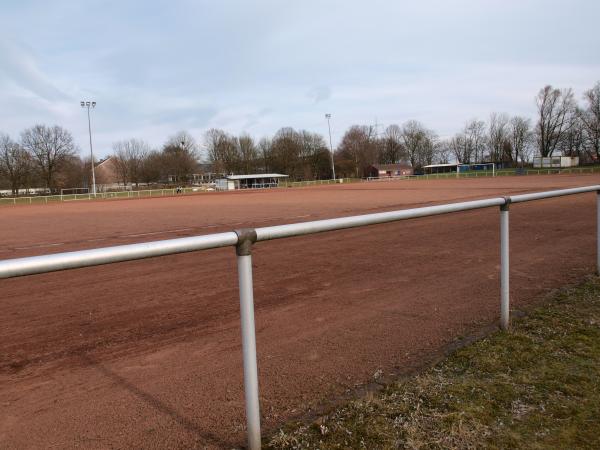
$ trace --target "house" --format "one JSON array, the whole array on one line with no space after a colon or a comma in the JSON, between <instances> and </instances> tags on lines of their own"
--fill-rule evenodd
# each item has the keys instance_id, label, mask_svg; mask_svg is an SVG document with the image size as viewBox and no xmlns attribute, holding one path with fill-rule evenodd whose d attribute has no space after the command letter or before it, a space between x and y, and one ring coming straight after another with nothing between
<instances>
[{"instance_id":1,"label":"house","mask_svg":"<svg viewBox=\"0 0 600 450\"><path fill-rule=\"evenodd\" d=\"M97 188L101 191L104 190L119 188L121 186L118 174L118 170L116 166L116 161L114 157L110 156L109 157L96 163L94 168Z\"/></svg>"},{"instance_id":2,"label":"house","mask_svg":"<svg viewBox=\"0 0 600 450\"><path fill-rule=\"evenodd\" d=\"M380 164L372 165L367 168L366 173L367 177L374 178L392 177L401 176L408 176L413 175L413 170L412 166L408 163L399 163L395 164Z\"/></svg>"}]
</instances>

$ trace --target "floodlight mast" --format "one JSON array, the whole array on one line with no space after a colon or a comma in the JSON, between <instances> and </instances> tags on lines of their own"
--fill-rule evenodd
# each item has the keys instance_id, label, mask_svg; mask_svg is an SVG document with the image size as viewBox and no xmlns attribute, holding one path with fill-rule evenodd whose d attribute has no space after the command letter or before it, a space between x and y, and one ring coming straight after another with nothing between
<instances>
[{"instance_id":1,"label":"floodlight mast","mask_svg":"<svg viewBox=\"0 0 600 450\"><path fill-rule=\"evenodd\" d=\"M91 126L90 111L90 107L95 109L96 103L95 101L89 102L91 101L81 101L80 104L82 108L87 108L88 122L89 137L90 147L91 161L92 183L92 192L95 197L96 195L96 183L95 176L94 159L92 141Z\"/></svg>"},{"instance_id":2,"label":"floodlight mast","mask_svg":"<svg viewBox=\"0 0 600 450\"><path fill-rule=\"evenodd\" d=\"M331 114L326 112L325 116L327 120L328 124L329 136L330 150L331 156L331 160L332 174L333 180L336 180L336 177L334 163L334 157L332 145L330 122Z\"/></svg>"}]
</instances>

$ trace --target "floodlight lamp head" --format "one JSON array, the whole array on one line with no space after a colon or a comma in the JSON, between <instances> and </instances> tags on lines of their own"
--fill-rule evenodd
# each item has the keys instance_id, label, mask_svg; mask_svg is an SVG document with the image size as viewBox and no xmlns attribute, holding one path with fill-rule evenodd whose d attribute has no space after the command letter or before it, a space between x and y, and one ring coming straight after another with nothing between
<instances>
[{"instance_id":1,"label":"floodlight lamp head","mask_svg":"<svg viewBox=\"0 0 600 450\"><path fill-rule=\"evenodd\" d=\"M88 101L86 101L86 106L89 107L90 106L90 102Z\"/></svg>"},{"instance_id":2,"label":"floodlight lamp head","mask_svg":"<svg viewBox=\"0 0 600 450\"><path fill-rule=\"evenodd\" d=\"M81 107L85 107L85 102L83 101L80 102Z\"/></svg>"},{"instance_id":3,"label":"floodlight lamp head","mask_svg":"<svg viewBox=\"0 0 600 450\"><path fill-rule=\"evenodd\" d=\"M325 116L328 120L329 119L331 118L331 114L330 113L326 113Z\"/></svg>"},{"instance_id":4,"label":"floodlight lamp head","mask_svg":"<svg viewBox=\"0 0 600 450\"><path fill-rule=\"evenodd\" d=\"M96 106L96 102L94 100L92 103L92 107L95 107Z\"/></svg>"}]
</instances>

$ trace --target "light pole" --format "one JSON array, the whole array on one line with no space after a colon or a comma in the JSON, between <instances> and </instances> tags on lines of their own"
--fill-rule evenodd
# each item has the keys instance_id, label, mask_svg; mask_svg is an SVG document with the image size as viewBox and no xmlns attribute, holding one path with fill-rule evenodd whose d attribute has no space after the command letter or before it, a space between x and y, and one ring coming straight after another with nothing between
<instances>
[{"instance_id":1,"label":"light pole","mask_svg":"<svg viewBox=\"0 0 600 450\"><path fill-rule=\"evenodd\" d=\"M90 111L90 107L95 109L96 103L95 101L89 102L91 101L81 101L80 104L82 108L87 108L88 122L89 136L91 159L92 183L92 192L95 197L96 195L96 185L95 176L94 159L92 143L91 126Z\"/></svg>"},{"instance_id":2,"label":"light pole","mask_svg":"<svg viewBox=\"0 0 600 450\"><path fill-rule=\"evenodd\" d=\"M332 145L331 131L330 122L331 114L326 112L325 116L327 120L328 124L329 136L330 147L331 159L331 164L332 170L333 180L336 180L335 170L334 163L334 157Z\"/></svg>"}]
</instances>

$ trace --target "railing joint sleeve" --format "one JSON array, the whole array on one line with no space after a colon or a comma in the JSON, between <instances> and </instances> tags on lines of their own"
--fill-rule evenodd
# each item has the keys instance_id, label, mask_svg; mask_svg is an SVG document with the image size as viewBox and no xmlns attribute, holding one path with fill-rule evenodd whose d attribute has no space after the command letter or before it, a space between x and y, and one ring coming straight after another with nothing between
<instances>
[{"instance_id":1,"label":"railing joint sleeve","mask_svg":"<svg viewBox=\"0 0 600 450\"><path fill-rule=\"evenodd\" d=\"M500 206L501 211L508 211L511 203L511 197L507 196L505 197L503 197L505 202L504 204Z\"/></svg>"},{"instance_id":2,"label":"railing joint sleeve","mask_svg":"<svg viewBox=\"0 0 600 450\"><path fill-rule=\"evenodd\" d=\"M245 228L233 231L238 235L238 242L236 246L236 254L239 256L247 256L251 255L252 245L256 242L257 238L257 234L255 228Z\"/></svg>"}]
</instances>

